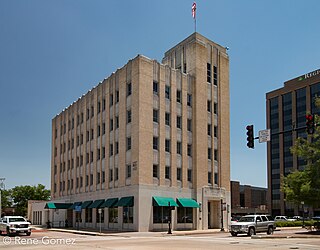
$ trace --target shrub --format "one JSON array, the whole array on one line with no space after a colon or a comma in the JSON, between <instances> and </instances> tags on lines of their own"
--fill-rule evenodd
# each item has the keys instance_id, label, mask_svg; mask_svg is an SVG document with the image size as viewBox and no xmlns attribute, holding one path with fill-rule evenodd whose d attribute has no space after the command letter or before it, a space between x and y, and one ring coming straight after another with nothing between
<instances>
[{"instance_id":1,"label":"shrub","mask_svg":"<svg viewBox=\"0 0 320 250\"><path fill-rule=\"evenodd\" d=\"M276 227L302 227L303 223L303 221L276 221L275 223ZM306 220L304 223L305 226L310 226L314 224L314 221L312 220Z\"/></svg>"}]
</instances>

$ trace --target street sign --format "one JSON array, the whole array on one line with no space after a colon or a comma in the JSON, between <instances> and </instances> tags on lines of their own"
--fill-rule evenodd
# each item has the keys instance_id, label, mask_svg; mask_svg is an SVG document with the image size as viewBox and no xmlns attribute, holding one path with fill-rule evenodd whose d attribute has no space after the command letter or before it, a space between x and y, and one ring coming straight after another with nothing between
<instances>
[{"instance_id":1,"label":"street sign","mask_svg":"<svg viewBox=\"0 0 320 250\"><path fill-rule=\"evenodd\" d=\"M265 129L267 130L263 130L259 131L259 143L267 142L270 141L270 129Z\"/></svg>"},{"instance_id":2,"label":"street sign","mask_svg":"<svg viewBox=\"0 0 320 250\"><path fill-rule=\"evenodd\" d=\"M75 212L81 212L81 206L75 206L75 209L74 207Z\"/></svg>"}]
</instances>

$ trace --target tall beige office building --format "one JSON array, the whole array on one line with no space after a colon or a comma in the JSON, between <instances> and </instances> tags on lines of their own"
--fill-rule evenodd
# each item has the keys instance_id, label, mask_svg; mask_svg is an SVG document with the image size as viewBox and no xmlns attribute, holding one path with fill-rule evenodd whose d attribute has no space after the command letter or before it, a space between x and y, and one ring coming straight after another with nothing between
<instances>
[{"instance_id":1,"label":"tall beige office building","mask_svg":"<svg viewBox=\"0 0 320 250\"><path fill-rule=\"evenodd\" d=\"M51 210L51 221L63 214L70 224L81 227L100 227L100 222L103 229L129 230L140 231L167 230L170 219L173 230L180 229L189 229L226 228L230 219L230 165L229 104L229 58L225 48L211 41L198 33L194 33L166 52L161 64L144 56L139 55L105 79L59 114L52 121L52 159L51 178L52 202L45 207L59 209L59 216Z\"/></svg>"}]
</instances>

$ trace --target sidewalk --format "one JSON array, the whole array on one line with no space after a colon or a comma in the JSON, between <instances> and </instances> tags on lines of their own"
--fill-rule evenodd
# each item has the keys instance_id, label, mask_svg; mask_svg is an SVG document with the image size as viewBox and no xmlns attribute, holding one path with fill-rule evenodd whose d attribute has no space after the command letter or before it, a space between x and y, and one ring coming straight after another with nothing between
<instances>
[{"instance_id":1,"label":"sidewalk","mask_svg":"<svg viewBox=\"0 0 320 250\"><path fill-rule=\"evenodd\" d=\"M49 228L51 229L33 227L33 232L50 231L62 232L69 233L85 235L98 236L128 237L149 237L147 236L156 237L185 236L189 235L210 234L228 234L228 231L221 232L220 229L194 230L182 231L172 231L172 234L168 234L166 231L156 232L136 232L110 231L102 230L101 233L95 229L89 228L82 228L78 230L71 228ZM273 235L268 235L263 233L251 236L252 239L262 239L287 238L320 238L320 231L308 231L304 228L290 227L283 227L281 228L277 228Z\"/></svg>"}]
</instances>

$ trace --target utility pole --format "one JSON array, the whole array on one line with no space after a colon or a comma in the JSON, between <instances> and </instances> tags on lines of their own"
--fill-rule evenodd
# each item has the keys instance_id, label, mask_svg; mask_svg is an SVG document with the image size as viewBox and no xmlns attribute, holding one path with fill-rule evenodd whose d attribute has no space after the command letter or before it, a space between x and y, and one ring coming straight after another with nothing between
<instances>
[{"instance_id":1,"label":"utility pole","mask_svg":"<svg viewBox=\"0 0 320 250\"><path fill-rule=\"evenodd\" d=\"M4 189L5 189L5 187L4 182L5 178L0 178L0 218L2 217L2 202L1 197L2 191L1 190Z\"/></svg>"}]
</instances>

